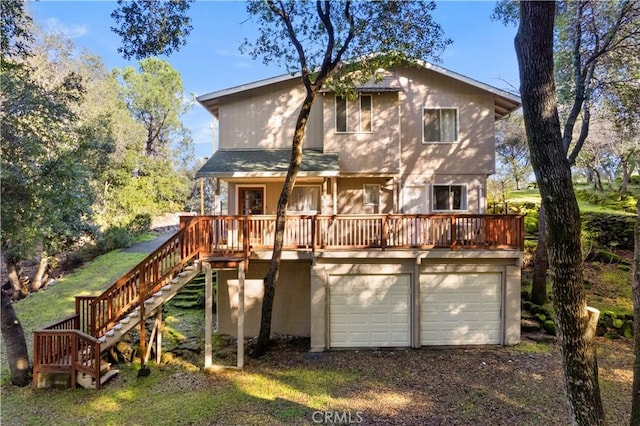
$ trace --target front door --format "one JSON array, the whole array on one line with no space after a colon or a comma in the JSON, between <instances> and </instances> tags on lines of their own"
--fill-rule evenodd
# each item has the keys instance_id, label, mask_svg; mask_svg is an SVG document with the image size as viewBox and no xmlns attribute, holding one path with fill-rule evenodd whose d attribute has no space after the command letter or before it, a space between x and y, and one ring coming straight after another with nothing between
<instances>
[{"instance_id":1,"label":"front door","mask_svg":"<svg viewBox=\"0 0 640 426\"><path fill-rule=\"evenodd\" d=\"M238 210L241 215L260 215L264 214L264 187L239 187L239 208Z\"/></svg>"}]
</instances>

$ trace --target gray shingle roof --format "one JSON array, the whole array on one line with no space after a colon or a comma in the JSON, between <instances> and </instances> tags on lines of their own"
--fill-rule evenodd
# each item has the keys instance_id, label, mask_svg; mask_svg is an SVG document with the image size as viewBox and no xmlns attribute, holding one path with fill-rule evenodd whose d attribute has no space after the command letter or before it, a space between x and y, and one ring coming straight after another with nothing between
<instances>
[{"instance_id":1,"label":"gray shingle roof","mask_svg":"<svg viewBox=\"0 0 640 426\"><path fill-rule=\"evenodd\" d=\"M281 150L230 150L218 151L200 168L195 177L225 177L249 175L257 177L261 175L268 176L284 176L287 172L291 156L291 151L287 149ZM320 150L304 150L299 174L322 176L335 176L339 173L338 153L324 153Z\"/></svg>"}]
</instances>

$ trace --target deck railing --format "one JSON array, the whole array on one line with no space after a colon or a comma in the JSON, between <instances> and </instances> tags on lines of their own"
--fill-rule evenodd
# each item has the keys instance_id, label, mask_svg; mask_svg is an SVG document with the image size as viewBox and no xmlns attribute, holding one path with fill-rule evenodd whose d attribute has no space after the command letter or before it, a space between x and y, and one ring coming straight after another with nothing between
<instances>
[{"instance_id":1,"label":"deck railing","mask_svg":"<svg viewBox=\"0 0 640 426\"><path fill-rule=\"evenodd\" d=\"M190 221L172 237L126 274L119 279L100 295L91 299L89 307L81 312L85 315L89 314L91 318L81 318L81 323L90 325L90 334L96 337L100 337L119 320L164 286L184 267L199 256L211 231L211 223L205 216Z\"/></svg>"},{"instance_id":2,"label":"deck railing","mask_svg":"<svg viewBox=\"0 0 640 426\"><path fill-rule=\"evenodd\" d=\"M34 387L36 387L40 373L70 373L71 387L76 388L77 373L84 373L95 379L96 387L100 389L100 344L97 339L79 330L80 324L80 315L75 314L41 329L34 333L34 358L33 367Z\"/></svg>"},{"instance_id":3,"label":"deck railing","mask_svg":"<svg viewBox=\"0 0 640 426\"><path fill-rule=\"evenodd\" d=\"M416 248L422 249L437 248L462 249L524 249L524 223L522 215L446 215L442 214L426 215L411 215L389 214L385 215L287 215L284 242L284 249L338 250L342 249L393 248L401 249ZM204 251L210 254L220 255L226 252L242 252L249 245L252 250L273 248L276 217L271 215L254 216L199 216L203 221L203 228L208 228L206 236L207 245Z\"/></svg>"}]
</instances>

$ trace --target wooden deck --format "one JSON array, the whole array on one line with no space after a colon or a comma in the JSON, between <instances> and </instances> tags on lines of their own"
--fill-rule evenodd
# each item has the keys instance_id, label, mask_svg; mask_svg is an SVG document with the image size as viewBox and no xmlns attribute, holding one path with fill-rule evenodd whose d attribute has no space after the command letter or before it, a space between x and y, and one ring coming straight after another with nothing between
<instances>
[{"instance_id":1,"label":"wooden deck","mask_svg":"<svg viewBox=\"0 0 640 426\"><path fill-rule=\"evenodd\" d=\"M248 263L251 252L273 249L276 216L186 216L181 219L181 229L160 247L98 296L76 296L75 314L40 330L34 332L34 386L38 386L38 376L42 373L71 373L71 386L76 387L77 379L86 377L90 385L100 389L106 375L101 358L104 350L116 342L113 331L135 314L136 318L145 319L151 311L145 314L146 304L157 298L148 309L161 309L163 290L178 285L171 295L193 278L195 262L206 259L215 267L236 267L243 262ZM432 249L471 250L524 250L524 221L522 216L508 215L289 215L286 219L284 250L304 251L312 256L321 251ZM108 344L105 336L110 336Z\"/></svg>"},{"instance_id":2,"label":"wooden deck","mask_svg":"<svg viewBox=\"0 0 640 426\"><path fill-rule=\"evenodd\" d=\"M524 221L521 215L411 215L389 214L385 215L287 215L284 240L284 249L317 251L328 250L382 249L509 249L524 250ZM203 253L214 258L237 257L256 250L269 250L273 247L275 232L275 216L196 216L197 220L201 222ZM182 218L186 223L194 218L188 216Z\"/></svg>"}]
</instances>

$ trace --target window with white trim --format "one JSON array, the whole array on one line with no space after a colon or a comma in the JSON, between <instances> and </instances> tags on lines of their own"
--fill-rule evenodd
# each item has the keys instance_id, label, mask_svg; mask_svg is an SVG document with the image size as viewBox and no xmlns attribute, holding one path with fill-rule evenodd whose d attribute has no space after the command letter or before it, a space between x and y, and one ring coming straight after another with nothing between
<instances>
[{"instance_id":1,"label":"window with white trim","mask_svg":"<svg viewBox=\"0 0 640 426\"><path fill-rule=\"evenodd\" d=\"M359 95L356 101L343 96L336 96L335 100L336 126L336 132L348 133L349 132L371 132L373 117L372 95Z\"/></svg>"},{"instance_id":2,"label":"window with white trim","mask_svg":"<svg viewBox=\"0 0 640 426\"><path fill-rule=\"evenodd\" d=\"M293 212L320 212L320 198L321 190L320 186L295 186L290 197L287 210Z\"/></svg>"},{"instance_id":3,"label":"window with white trim","mask_svg":"<svg viewBox=\"0 0 640 426\"><path fill-rule=\"evenodd\" d=\"M433 211L464 211L468 210L467 199L467 185L433 185Z\"/></svg>"},{"instance_id":4,"label":"window with white trim","mask_svg":"<svg viewBox=\"0 0 640 426\"><path fill-rule=\"evenodd\" d=\"M381 186L378 184L363 184L363 206L379 206L380 200L380 194Z\"/></svg>"},{"instance_id":5,"label":"window with white trim","mask_svg":"<svg viewBox=\"0 0 640 426\"><path fill-rule=\"evenodd\" d=\"M455 108L423 108L423 142L427 143L448 142L456 142L458 138L458 110Z\"/></svg>"}]
</instances>

